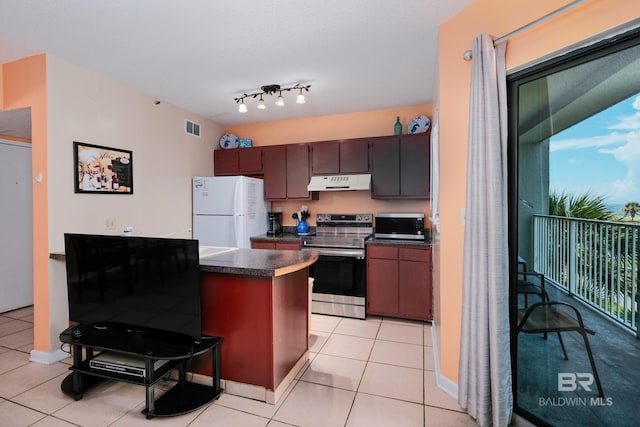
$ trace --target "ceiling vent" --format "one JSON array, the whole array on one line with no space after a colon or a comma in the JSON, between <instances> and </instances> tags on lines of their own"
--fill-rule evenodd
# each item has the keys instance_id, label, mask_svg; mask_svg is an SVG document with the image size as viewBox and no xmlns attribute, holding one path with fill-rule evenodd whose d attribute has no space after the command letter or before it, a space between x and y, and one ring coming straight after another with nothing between
<instances>
[{"instance_id":1,"label":"ceiling vent","mask_svg":"<svg viewBox=\"0 0 640 427\"><path fill-rule=\"evenodd\" d=\"M201 136L200 132L201 128L200 124L194 122L187 119L185 119L185 131L186 133L194 136L199 137Z\"/></svg>"}]
</instances>

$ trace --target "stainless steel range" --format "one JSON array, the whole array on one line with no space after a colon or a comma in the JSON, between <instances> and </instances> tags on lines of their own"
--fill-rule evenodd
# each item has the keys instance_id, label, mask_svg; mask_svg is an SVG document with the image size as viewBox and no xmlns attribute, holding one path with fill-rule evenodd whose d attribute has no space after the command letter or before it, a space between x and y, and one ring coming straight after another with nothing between
<instances>
[{"instance_id":1,"label":"stainless steel range","mask_svg":"<svg viewBox=\"0 0 640 427\"><path fill-rule=\"evenodd\" d=\"M365 240L372 235L372 214L318 214L316 218L316 235L302 237L303 250L315 250L319 252L319 260L310 267L310 276L314 278L314 282L312 294L312 313L326 314L365 319L366 280L365 245Z\"/></svg>"}]
</instances>

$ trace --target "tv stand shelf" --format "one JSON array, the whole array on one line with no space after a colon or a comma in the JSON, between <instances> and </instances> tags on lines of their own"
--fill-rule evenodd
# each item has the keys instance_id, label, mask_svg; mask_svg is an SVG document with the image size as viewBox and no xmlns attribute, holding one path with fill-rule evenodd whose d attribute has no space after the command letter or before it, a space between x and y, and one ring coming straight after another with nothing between
<instances>
[{"instance_id":1,"label":"tv stand shelf","mask_svg":"<svg viewBox=\"0 0 640 427\"><path fill-rule=\"evenodd\" d=\"M83 393L95 385L106 380L116 380L146 386L146 408L141 412L148 418L180 415L193 411L218 398L221 392L220 383L220 346L223 340L221 337L204 337L197 343L164 336L159 336L125 328L98 328L76 324L60 333L60 341L71 345L73 357L72 373L65 378L61 385L62 391L76 400L82 399ZM144 362L144 376L92 368L91 360L104 352L109 352L117 355L132 356ZM186 364L192 358L208 351L212 350L212 386L186 381ZM178 381L175 385L156 400L153 385L171 373L174 369L178 369Z\"/></svg>"}]
</instances>

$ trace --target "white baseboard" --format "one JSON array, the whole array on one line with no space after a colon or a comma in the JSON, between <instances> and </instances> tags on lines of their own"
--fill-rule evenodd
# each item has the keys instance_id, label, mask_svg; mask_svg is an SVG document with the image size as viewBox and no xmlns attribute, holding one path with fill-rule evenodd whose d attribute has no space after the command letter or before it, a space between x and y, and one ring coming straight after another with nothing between
<instances>
[{"instance_id":1,"label":"white baseboard","mask_svg":"<svg viewBox=\"0 0 640 427\"><path fill-rule=\"evenodd\" d=\"M434 365L435 371L436 385L442 390L448 394L457 401L458 399L458 384L454 382L448 378L442 375L440 371L440 363L438 347L438 342L436 334L436 328L432 326L431 330L432 336L432 342L434 354Z\"/></svg>"},{"instance_id":2,"label":"white baseboard","mask_svg":"<svg viewBox=\"0 0 640 427\"><path fill-rule=\"evenodd\" d=\"M49 365L60 361L70 357L70 354L59 349L52 352L46 352L38 350L32 350L30 353L30 361L38 363L45 364Z\"/></svg>"}]
</instances>

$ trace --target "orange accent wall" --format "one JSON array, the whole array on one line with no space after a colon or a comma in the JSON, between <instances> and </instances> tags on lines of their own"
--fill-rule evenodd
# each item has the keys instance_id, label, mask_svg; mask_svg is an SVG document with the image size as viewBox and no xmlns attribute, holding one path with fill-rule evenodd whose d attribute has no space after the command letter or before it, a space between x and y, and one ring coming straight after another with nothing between
<instances>
[{"instance_id":1,"label":"orange accent wall","mask_svg":"<svg viewBox=\"0 0 640 427\"><path fill-rule=\"evenodd\" d=\"M38 184L34 179L33 192L33 239L34 297L34 349L44 351L51 351L49 339L49 329L50 320L48 259L49 255L48 240L48 196L47 173L47 104L46 59L45 55L37 55L13 62L2 64L2 110L31 107L32 133L32 166L33 174L43 173L44 181Z\"/></svg>"},{"instance_id":2,"label":"orange accent wall","mask_svg":"<svg viewBox=\"0 0 640 427\"><path fill-rule=\"evenodd\" d=\"M240 138L252 138L254 146L261 146L307 142L353 138L392 135L397 115L399 116L403 127L403 133L406 133L407 124L415 117L422 114L432 117L433 107L429 103L393 109L379 110L347 114L320 116L308 118L233 126L228 127L226 132L235 134Z\"/></svg>"},{"instance_id":3,"label":"orange accent wall","mask_svg":"<svg viewBox=\"0 0 640 427\"><path fill-rule=\"evenodd\" d=\"M441 374L457 383L458 374L461 316L464 226L460 222L460 209L465 207L468 110L471 63L463 61L463 53L472 47L473 39L483 32L499 38L571 2L567 0L549 0L524 7L523 1L503 0L478 0L440 27L439 62L439 96L441 211L441 226L439 264L439 276L435 284L440 302L440 352ZM507 48L507 70L514 68L622 24L640 16L640 2L621 0L591 0L564 14L529 30L509 40Z\"/></svg>"}]
</instances>

